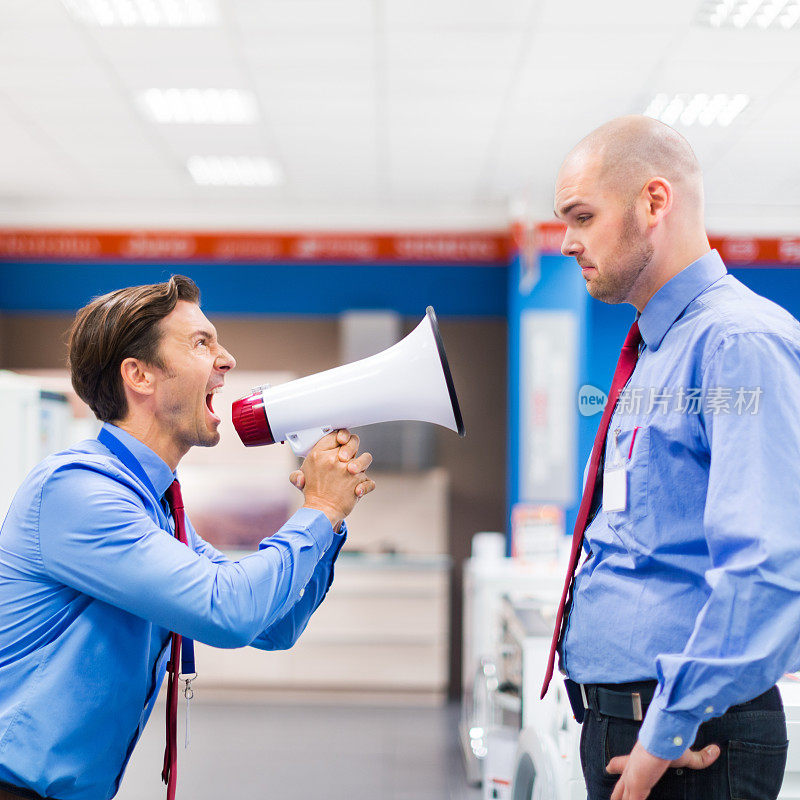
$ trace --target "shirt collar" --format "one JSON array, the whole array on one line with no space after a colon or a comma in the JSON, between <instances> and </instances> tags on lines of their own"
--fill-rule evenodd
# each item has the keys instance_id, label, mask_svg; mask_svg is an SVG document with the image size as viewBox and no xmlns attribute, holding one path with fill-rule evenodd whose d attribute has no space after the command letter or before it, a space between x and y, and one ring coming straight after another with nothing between
<instances>
[{"instance_id":1,"label":"shirt collar","mask_svg":"<svg viewBox=\"0 0 800 800\"><path fill-rule=\"evenodd\" d=\"M714 283L728 272L717 250L711 250L676 274L656 292L647 304L638 319L639 327L643 340L649 350L657 350L667 332L690 303Z\"/></svg>"},{"instance_id":2,"label":"shirt collar","mask_svg":"<svg viewBox=\"0 0 800 800\"><path fill-rule=\"evenodd\" d=\"M136 438L121 428L107 422L102 426L123 444L139 462L153 485L160 499L175 479L176 475L163 460L153 450Z\"/></svg>"}]
</instances>

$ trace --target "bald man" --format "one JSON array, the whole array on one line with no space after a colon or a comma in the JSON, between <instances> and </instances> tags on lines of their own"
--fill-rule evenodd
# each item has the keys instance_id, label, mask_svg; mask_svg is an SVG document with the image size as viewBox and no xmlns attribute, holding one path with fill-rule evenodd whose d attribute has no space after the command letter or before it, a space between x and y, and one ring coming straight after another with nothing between
<instances>
[{"instance_id":1,"label":"bald man","mask_svg":"<svg viewBox=\"0 0 800 800\"><path fill-rule=\"evenodd\" d=\"M646 117L624 117L604 125L582 140L565 159L556 181L555 214L567 224L561 252L576 259L590 295L604 303L631 303L639 314L629 336L632 374L614 409L605 439L597 444L604 456L591 492L592 504L583 541L586 558L575 579L557 650L577 719L583 718L581 758L589 800L777 798L788 751L785 718L776 683L783 673L800 668L800 326L784 309L753 293L728 273L718 253L711 249L704 229L702 172L688 142L671 128Z\"/></svg>"}]
</instances>

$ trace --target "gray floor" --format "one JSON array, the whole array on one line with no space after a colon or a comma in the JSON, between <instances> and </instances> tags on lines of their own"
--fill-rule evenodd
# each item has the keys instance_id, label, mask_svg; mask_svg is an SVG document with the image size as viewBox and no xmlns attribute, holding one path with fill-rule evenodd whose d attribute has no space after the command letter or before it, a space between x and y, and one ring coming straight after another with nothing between
<instances>
[{"instance_id":1,"label":"gray floor","mask_svg":"<svg viewBox=\"0 0 800 800\"><path fill-rule=\"evenodd\" d=\"M468 787L457 741L457 707L429 707L267 703L262 700L252 703L199 700L191 706L191 748L179 750L178 800L317 800L480 800L480 790ZM130 763L116 800L163 800L166 791L160 780L164 741L163 704L158 704ZM183 736L183 703L179 709L179 737Z\"/></svg>"}]
</instances>

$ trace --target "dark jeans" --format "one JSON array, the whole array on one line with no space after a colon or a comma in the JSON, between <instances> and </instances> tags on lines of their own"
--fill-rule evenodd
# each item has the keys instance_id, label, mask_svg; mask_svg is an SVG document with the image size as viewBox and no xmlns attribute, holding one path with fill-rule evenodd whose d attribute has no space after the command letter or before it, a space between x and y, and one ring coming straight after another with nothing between
<instances>
[{"instance_id":1,"label":"dark jeans","mask_svg":"<svg viewBox=\"0 0 800 800\"><path fill-rule=\"evenodd\" d=\"M713 743L720 745L721 752L716 761L706 769L670 768L649 794L649 800L775 800L782 784L788 745L784 712L777 688L773 689L749 702L731 708L723 716L709 720L701 725L692 749L697 750ZM605 766L615 756L629 754L635 745L641 723L599 715L588 710L581 731L580 754L589 800L609 800L619 776L606 773Z\"/></svg>"}]
</instances>

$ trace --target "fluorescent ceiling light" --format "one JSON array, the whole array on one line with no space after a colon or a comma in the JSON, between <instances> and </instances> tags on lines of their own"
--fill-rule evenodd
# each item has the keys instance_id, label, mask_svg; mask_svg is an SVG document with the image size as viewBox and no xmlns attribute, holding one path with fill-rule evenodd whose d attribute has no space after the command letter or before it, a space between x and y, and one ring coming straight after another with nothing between
<instances>
[{"instance_id":1,"label":"fluorescent ceiling light","mask_svg":"<svg viewBox=\"0 0 800 800\"><path fill-rule=\"evenodd\" d=\"M267 158L242 156L193 156L188 159L187 168L197 184L215 186L274 186L283 182L283 176L281 170L275 162Z\"/></svg>"},{"instance_id":2,"label":"fluorescent ceiling light","mask_svg":"<svg viewBox=\"0 0 800 800\"><path fill-rule=\"evenodd\" d=\"M61 0L71 14L82 22L103 27L197 27L212 26L219 23L219 9L216 0Z\"/></svg>"},{"instance_id":3,"label":"fluorescent ceiling light","mask_svg":"<svg viewBox=\"0 0 800 800\"><path fill-rule=\"evenodd\" d=\"M157 122L166 123L223 124L245 124L255 122L258 118L258 110L255 96L250 92L231 89L160 89L154 88L146 91L140 96L140 102L149 116Z\"/></svg>"},{"instance_id":4,"label":"fluorescent ceiling light","mask_svg":"<svg viewBox=\"0 0 800 800\"><path fill-rule=\"evenodd\" d=\"M713 94L679 94L671 96L660 92L651 101L643 113L672 126L679 123L685 126L698 125L708 127L715 124L726 128L739 115L750 102L750 98L745 94L728 95L723 93Z\"/></svg>"},{"instance_id":5,"label":"fluorescent ceiling light","mask_svg":"<svg viewBox=\"0 0 800 800\"><path fill-rule=\"evenodd\" d=\"M712 27L755 28L765 29L774 28L787 30L793 28L800 20L800 0L704 0L699 10L697 19L701 23Z\"/></svg>"}]
</instances>

